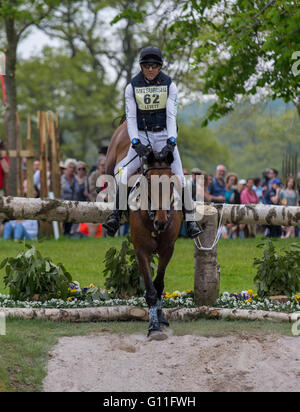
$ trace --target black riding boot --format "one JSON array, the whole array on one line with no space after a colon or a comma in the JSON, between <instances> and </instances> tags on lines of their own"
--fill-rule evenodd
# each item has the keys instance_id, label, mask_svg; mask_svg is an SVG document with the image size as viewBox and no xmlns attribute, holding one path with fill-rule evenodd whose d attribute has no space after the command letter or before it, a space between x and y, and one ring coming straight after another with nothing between
<instances>
[{"instance_id":1,"label":"black riding boot","mask_svg":"<svg viewBox=\"0 0 300 412\"><path fill-rule=\"evenodd\" d=\"M186 220L186 215L190 213L194 213L195 211L192 198L190 192L187 188L183 188L182 204L182 208L183 216L185 221L187 233L190 238L194 238L201 234L203 231L202 227L199 227L197 223L194 221ZM184 204L185 195L184 197L186 190L188 195L187 199L187 205Z\"/></svg>"},{"instance_id":2,"label":"black riding boot","mask_svg":"<svg viewBox=\"0 0 300 412\"><path fill-rule=\"evenodd\" d=\"M113 212L108 216L106 220L103 224L103 227L106 229L108 236L114 237L116 233L118 230L120 226L120 222L122 214L122 210L119 210L119 191L120 193L119 186L117 188L116 195L115 204Z\"/></svg>"}]
</instances>

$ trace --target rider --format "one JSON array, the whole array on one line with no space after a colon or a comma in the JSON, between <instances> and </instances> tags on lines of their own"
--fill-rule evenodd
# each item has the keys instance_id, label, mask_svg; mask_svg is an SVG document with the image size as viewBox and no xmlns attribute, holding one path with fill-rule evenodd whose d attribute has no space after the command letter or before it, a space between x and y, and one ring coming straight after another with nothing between
<instances>
[{"instance_id":1,"label":"rider","mask_svg":"<svg viewBox=\"0 0 300 412\"><path fill-rule=\"evenodd\" d=\"M176 117L177 115L177 86L172 82L171 78L161 71L163 60L161 51L158 47L149 46L144 48L141 52L139 61L141 70L131 81L127 86L125 92L126 114L128 133L131 140L131 146L125 159L123 159L122 164L126 165L126 171L119 176L120 184L127 184L128 177L138 169L140 165L140 161L139 157L147 156L150 150L149 142L153 150L166 152L171 151L174 157L172 165L172 172L176 175L180 177L183 189L184 190L186 186L180 156L176 145L177 129ZM103 225L107 230L108 236L113 236L118 231L122 211L119 208L119 185L118 187L116 197L115 209ZM199 235L202 231L194 221L186 221L188 235L193 238ZM185 199L188 199L188 203L192 206L192 199L187 189L187 193ZM185 218L186 213L192 213L194 210L185 210L183 201L182 210Z\"/></svg>"}]
</instances>

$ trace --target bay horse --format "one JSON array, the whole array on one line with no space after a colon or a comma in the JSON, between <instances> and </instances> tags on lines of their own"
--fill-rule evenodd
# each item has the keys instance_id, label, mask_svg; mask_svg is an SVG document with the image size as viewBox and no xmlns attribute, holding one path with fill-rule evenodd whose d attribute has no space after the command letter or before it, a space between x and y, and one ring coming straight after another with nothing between
<instances>
[{"instance_id":1,"label":"bay horse","mask_svg":"<svg viewBox=\"0 0 300 412\"><path fill-rule=\"evenodd\" d=\"M142 208L135 210L128 208L129 212L129 219L131 238L135 251L140 275L144 281L146 292L145 296L147 304L149 308L149 321L148 336L150 339L159 340L166 339L167 335L163 331L164 326L169 326L168 321L162 316L162 295L164 288L164 277L167 266L173 254L175 243L178 237L182 220L182 210L177 210L170 204L169 209L162 208L162 204L167 196L169 201L173 195L174 199L174 187L173 183L169 187L169 191L163 190L161 185L159 192L159 204L157 210L142 210ZM171 170L171 164L173 160L172 152L161 158L161 154L152 151L147 158L142 172L148 183L149 203L151 194L151 180L153 176L170 178L174 175ZM116 131L112 138L108 149L106 169L106 174L113 174L116 166L119 162L127 153L130 143L126 125L124 122ZM156 276L154 281L152 281L150 266L151 257L155 252L158 256L158 267Z\"/></svg>"}]
</instances>

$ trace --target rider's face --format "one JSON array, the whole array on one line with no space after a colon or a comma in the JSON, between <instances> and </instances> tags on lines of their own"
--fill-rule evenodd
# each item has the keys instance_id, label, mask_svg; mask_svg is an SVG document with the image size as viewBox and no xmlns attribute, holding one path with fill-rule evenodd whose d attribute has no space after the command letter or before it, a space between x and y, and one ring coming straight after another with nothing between
<instances>
[{"instance_id":1,"label":"rider's face","mask_svg":"<svg viewBox=\"0 0 300 412\"><path fill-rule=\"evenodd\" d=\"M141 64L141 68L145 78L150 81L154 80L159 73L161 69L161 66L156 64L157 63L144 63L146 64Z\"/></svg>"}]
</instances>

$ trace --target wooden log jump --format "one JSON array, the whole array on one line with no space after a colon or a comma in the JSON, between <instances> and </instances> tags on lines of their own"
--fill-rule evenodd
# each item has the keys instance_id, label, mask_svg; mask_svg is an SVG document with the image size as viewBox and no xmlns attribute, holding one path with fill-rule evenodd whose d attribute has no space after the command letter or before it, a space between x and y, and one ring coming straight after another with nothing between
<instances>
[{"instance_id":1,"label":"wooden log jump","mask_svg":"<svg viewBox=\"0 0 300 412\"><path fill-rule=\"evenodd\" d=\"M220 275L220 268L217 262L217 245L210 249L218 232L218 223L250 224L296 226L300 226L300 207L271 206L267 205L209 205L197 204L196 220L206 228L200 237L201 243L208 250L199 250L195 245L194 254L194 280L195 302L200 306L204 305L212 306L219 295ZM11 220L26 219L53 222L51 221L79 223L83 222L92 223L102 223L111 212L103 202L80 202L43 198L32 198L2 197L0 201L0 220Z\"/></svg>"},{"instance_id":2,"label":"wooden log jump","mask_svg":"<svg viewBox=\"0 0 300 412\"><path fill-rule=\"evenodd\" d=\"M4 197L0 199L0 219L25 219L50 221L62 221L78 223L85 222L102 223L110 212L104 202L89 202L67 201L58 199L38 198ZM235 205L225 204L222 219L222 224L230 223L239 224L258 224L271 225L300 226L300 207L293 207L261 205ZM203 205L197 204L197 213L196 218L200 223L209 216L220 215L222 205Z\"/></svg>"}]
</instances>

